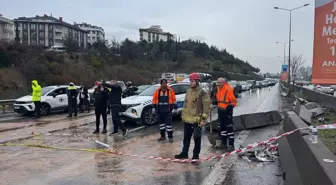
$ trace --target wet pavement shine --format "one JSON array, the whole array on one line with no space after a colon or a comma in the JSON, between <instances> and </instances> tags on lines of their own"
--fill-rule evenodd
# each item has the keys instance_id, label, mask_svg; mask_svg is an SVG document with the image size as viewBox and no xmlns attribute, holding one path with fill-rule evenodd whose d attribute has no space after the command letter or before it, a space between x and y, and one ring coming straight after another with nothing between
<instances>
[{"instance_id":1,"label":"wet pavement shine","mask_svg":"<svg viewBox=\"0 0 336 185\"><path fill-rule=\"evenodd\" d=\"M13 146L9 147L0 147L0 184L14 185L25 184L43 185L98 184L102 185L113 184L123 185L124 184L136 185L149 184L201 184L202 182L211 171L218 159L201 163L197 165L193 164L186 164L133 157L122 156L108 153L47 149L28 147ZM159 143L157 140L159 134L157 125L140 129L130 133L128 137L124 138L120 135L110 136L102 134L96 135L92 134L95 124L90 124L80 127L65 130L59 133L83 134L106 143L116 148L120 151L138 155L172 157L180 152L182 147L183 127L180 121L174 121L174 143L165 142ZM244 92L239 99L239 104L235 110L235 114L244 114L259 111L277 110L279 105L276 100L278 91L277 85L268 90L266 87L255 92ZM275 170L270 170L267 168L262 168L254 173L242 159L238 159L238 161L230 170L227 175L226 182L233 184L251 184L251 182L261 182L259 184L269 184L264 182L273 182L270 184L277 184L277 179L273 178L279 169L275 163L269 164ZM38 136L21 141L18 143L34 143L60 147L77 148L104 148L89 139L81 137L67 136ZM251 131L245 142L245 144L264 139L277 134L278 126L273 126ZM208 141L204 131L202 142L201 158L219 154L221 152L215 150ZM237 179L263 178L263 174L262 170L272 171L272 178L267 178L257 181L243 181L237 182ZM191 158L193 147L193 140L190 147L189 156ZM5 132L0 134L4 137Z\"/></svg>"}]
</instances>

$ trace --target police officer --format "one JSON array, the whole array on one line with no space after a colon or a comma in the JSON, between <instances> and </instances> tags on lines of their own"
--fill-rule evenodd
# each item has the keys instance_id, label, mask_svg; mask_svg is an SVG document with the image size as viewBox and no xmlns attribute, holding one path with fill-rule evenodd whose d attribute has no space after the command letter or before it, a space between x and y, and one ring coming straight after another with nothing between
<instances>
[{"instance_id":1,"label":"police officer","mask_svg":"<svg viewBox=\"0 0 336 185\"><path fill-rule=\"evenodd\" d=\"M158 116L160 131L160 135L161 135L158 141L162 141L166 140L166 137L165 132L167 131L169 142L173 142L173 137L172 118L172 114L171 116L172 111L177 109L176 98L175 94L173 89L167 86L167 81L166 79L162 79L160 83L161 85L154 93L153 97L152 102L154 109Z\"/></svg>"},{"instance_id":2,"label":"police officer","mask_svg":"<svg viewBox=\"0 0 336 185\"><path fill-rule=\"evenodd\" d=\"M104 83L97 82L98 84L102 84L104 87L111 88L111 90L109 93L109 103L111 107L112 121L113 121L114 129L112 133L109 135L118 134L119 126L123 133L123 136L126 137L128 133L128 129L125 128L123 123L121 121L120 117L121 107L122 89L120 85L118 84L116 80L112 80L111 83L111 84L103 82Z\"/></svg>"},{"instance_id":3,"label":"police officer","mask_svg":"<svg viewBox=\"0 0 336 185\"><path fill-rule=\"evenodd\" d=\"M192 160L199 160L199 155L201 148L201 143L202 127L206 125L206 121L210 112L210 108L211 104L209 95L199 86L200 80L200 75L197 73L193 73L189 75L190 84L190 88L186 92L184 105L182 111L182 119L184 123L184 135L182 152L174 157L177 159L188 159L188 154L191 138L194 133L194 141L195 145L194 147Z\"/></svg>"},{"instance_id":4,"label":"police officer","mask_svg":"<svg viewBox=\"0 0 336 185\"><path fill-rule=\"evenodd\" d=\"M107 133L107 128L106 130L107 124L107 113L106 111L107 107L108 93L109 93L108 89L102 86L103 85L98 85L96 89L95 87L94 93L93 95L95 100L94 104L95 106L96 124L96 130L92 133L99 133L100 121L100 116L102 116L103 122L103 129L102 133L104 134Z\"/></svg>"},{"instance_id":5,"label":"police officer","mask_svg":"<svg viewBox=\"0 0 336 185\"><path fill-rule=\"evenodd\" d=\"M75 118L77 115L77 102L78 90L75 86L73 82L70 82L68 88L68 93L67 91L68 99L68 107L69 115L66 117L72 117L73 113L74 113Z\"/></svg>"},{"instance_id":6,"label":"police officer","mask_svg":"<svg viewBox=\"0 0 336 185\"><path fill-rule=\"evenodd\" d=\"M221 145L217 146L216 147L216 148L221 149L223 149L229 152L234 150L234 139L233 120L232 115L233 117L233 108L237 105L237 101L235 96L234 93L234 88L233 88L228 84L228 80L225 78L218 78L217 82L217 86L216 101L213 103L218 105L218 115L220 132L219 133L221 140L222 140ZM227 144L227 140L229 141L228 146Z\"/></svg>"}]
</instances>

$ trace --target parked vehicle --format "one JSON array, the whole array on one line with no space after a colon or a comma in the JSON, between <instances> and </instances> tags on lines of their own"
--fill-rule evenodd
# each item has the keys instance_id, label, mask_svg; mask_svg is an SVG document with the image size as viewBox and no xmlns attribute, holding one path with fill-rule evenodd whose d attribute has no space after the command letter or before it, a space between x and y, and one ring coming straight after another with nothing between
<instances>
[{"instance_id":1,"label":"parked vehicle","mask_svg":"<svg viewBox=\"0 0 336 185\"><path fill-rule=\"evenodd\" d=\"M143 125L152 125L157 123L157 119L156 115L152 111L152 101L153 95L156 90L161 84L157 84L149 87L143 91L138 95L127 97L122 99L122 120L125 121L131 120L138 124ZM182 110L184 102L185 94L189 87L189 83L175 83L169 85L174 91L176 95L177 103L177 111L173 112L172 116L179 116Z\"/></svg>"},{"instance_id":2,"label":"parked vehicle","mask_svg":"<svg viewBox=\"0 0 336 185\"><path fill-rule=\"evenodd\" d=\"M319 92L327 94L334 95L335 89L331 88L331 86L325 85L316 85L314 88L314 90Z\"/></svg>"},{"instance_id":3,"label":"parked vehicle","mask_svg":"<svg viewBox=\"0 0 336 185\"><path fill-rule=\"evenodd\" d=\"M42 92L40 110L41 116L45 116L49 114L50 112L55 111L64 111L68 109L68 100L67 91L68 85L60 85L58 86L47 86L42 88ZM17 99L14 103L14 111L20 114L26 115L35 112L35 106L33 102L32 101L32 95L28 95ZM77 99L78 105L79 103L79 97L78 95ZM80 88L80 85L75 87ZM85 109L85 107L82 108Z\"/></svg>"},{"instance_id":4,"label":"parked vehicle","mask_svg":"<svg viewBox=\"0 0 336 185\"><path fill-rule=\"evenodd\" d=\"M252 89L258 88L257 87L257 85L255 80L247 80L246 82L251 90Z\"/></svg>"},{"instance_id":5,"label":"parked vehicle","mask_svg":"<svg viewBox=\"0 0 336 185\"><path fill-rule=\"evenodd\" d=\"M51 51L61 53L65 53L66 51L66 47L62 46L51 46L50 48L45 51Z\"/></svg>"},{"instance_id":6,"label":"parked vehicle","mask_svg":"<svg viewBox=\"0 0 336 185\"><path fill-rule=\"evenodd\" d=\"M262 81L256 81L256 87L259 88L263 88L263 84Z\"/></svg>"},{"instance_id":7,"label":"parked vehicle","mask_svg":"<svg viewBox=\"0 0 336 185\"><path fill-rule=\"evenodd\" d=\"M246 82L245 81L241 81L240 84L242 86L242 90L245 91L251 90L250 89L251 85L250 85Z\"/></svg>"}]
</instances>

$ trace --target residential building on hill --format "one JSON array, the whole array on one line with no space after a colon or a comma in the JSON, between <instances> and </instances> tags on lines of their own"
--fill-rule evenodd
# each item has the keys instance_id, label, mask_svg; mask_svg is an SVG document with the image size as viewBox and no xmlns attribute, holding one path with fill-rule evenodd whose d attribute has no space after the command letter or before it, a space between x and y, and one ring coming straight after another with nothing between
<instances>
[{"instance_id":1,"label":"residential building on hill","mask_svg":"<svg viewBox=\"0 0 336 185\"><path fill-rule=\"evenodd\" d=\"M14 21L5 17L2 16L2 14L0 14L0 40L4 40L13 41L14 39Z\"/></svg>"},{"instance_id":2,"label":"residential building on hill","mask_svg":"<svg viewBox=\"0 0 336 185\"><path fill-rule=\"evenodd\" d=\"M80 24L74 23L74 25L84 30L88 31L88 43L91 44L91 45L99 40L105 42L105 33L103 28L101 27L100 27L85 23L78 23Z\"/></svg>"},{"instance_id":3,"label":"residential building on hill","mask_svg":"<svg viewBox=\"0 0 336 185\"><path fill-rule=\"evenodd\" d=\"M18 34L20 39L20 43L31 45L48 47L53 46L63 46L63 39L67 36L72 36L75 41L77 42L79 47L83 49L87 49L87 43L88 31L82 29L76 26L63 21L62 17L56 18L44 14L43 16L27 17L20 17L14 20L14 26L18 28Z\"/></svg>"},{"instance_id":4,"label":"residential building on hill","mask_svg":"<svg viewBox=\"0 0 336 185\"><path fill-rule=\"evenodd\" d=\"M175 35L168 32L164 32L161 28L162 27L158 25L154 25L149 28L144 29L142 28L139 29L140 39L141 40L145 40L148 42L160 41L160 40L164 41L173 40L177 39Z\"/></svg>"}]
</instances>

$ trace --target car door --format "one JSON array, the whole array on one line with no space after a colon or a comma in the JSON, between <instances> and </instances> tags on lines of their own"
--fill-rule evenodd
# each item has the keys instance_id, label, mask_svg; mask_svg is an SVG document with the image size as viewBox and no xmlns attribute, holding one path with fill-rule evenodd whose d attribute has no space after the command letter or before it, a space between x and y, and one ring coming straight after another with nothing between
<instances>
[{"instance_id":1,"label":"car door","mask_svg":"<svg viewBox=\"0 0 336 185\"><path fill-rule=\"evenodd\" d=\"M173 88L176 95L176 97L177 105L178 109L182 109L184 104L185 95L187 90L189 87L189 85L182 84L173 86L171 87Z\"/></svg>"},{"instance_id":2,"label":"car door","mask_svg":"<svg viewBox=\"0 0 336 185\"><path fill-rule=\"evenodd\" d=\"M50 93L53 98L50 98L50 105L52 109L58 109L56 110L63 109L64 109L68 107L68 102L67 91L66 87L61 87L63 88L59 88L55 89L52 93Z\"/></svg>"}]
</instances>

